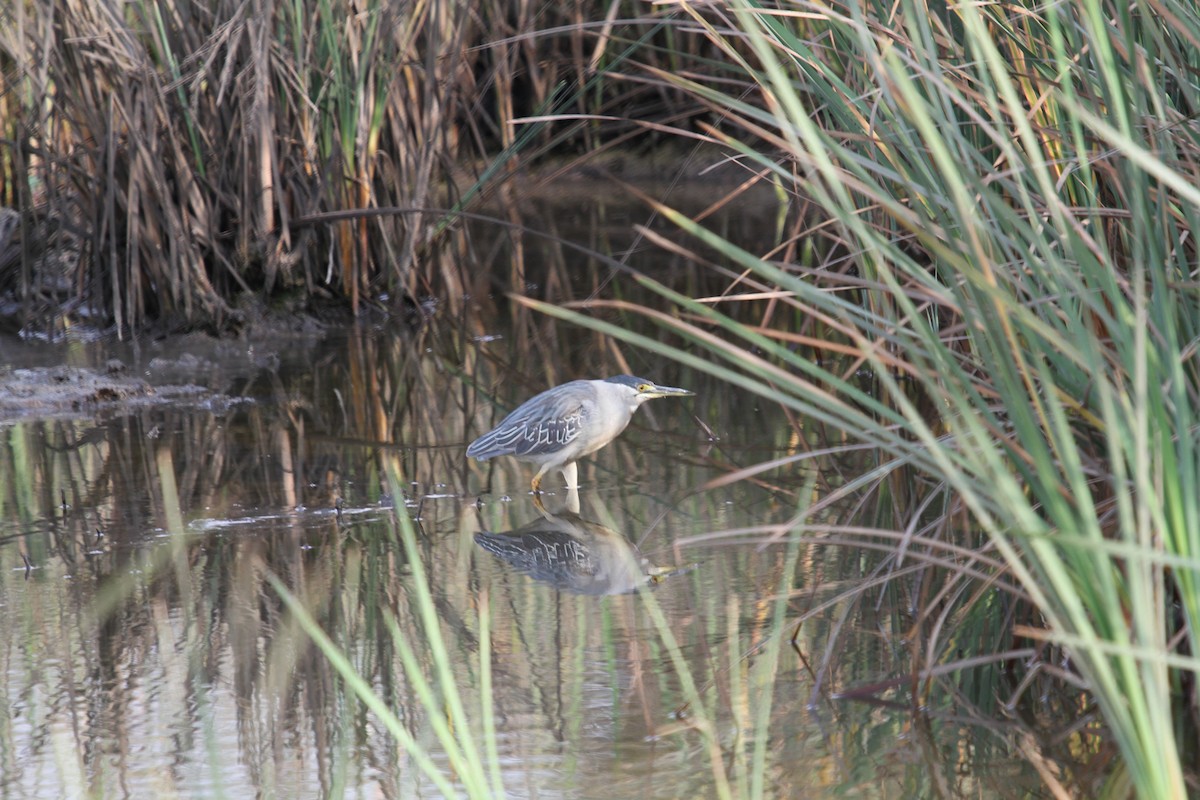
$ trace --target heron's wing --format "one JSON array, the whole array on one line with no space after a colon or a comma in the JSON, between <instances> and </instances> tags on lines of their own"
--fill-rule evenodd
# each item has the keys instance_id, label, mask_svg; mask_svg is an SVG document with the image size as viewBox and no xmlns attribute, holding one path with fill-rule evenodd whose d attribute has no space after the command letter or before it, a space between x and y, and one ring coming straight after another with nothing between
<instances>
[{"instance_id":1,"label":"heron's wing","mask_svg":"<svg viewBox=\"0 0 1200 800\"><path fill-rule=\"evenodd\" d=\"M474 441L466 453L472 457L485 459L500 455L533 456L553 454L565 448L577 438L593 406L589 394L585 396L579 388L569 383L544 392L517 408L493 430Z\"/></svg>"}]
</instances>

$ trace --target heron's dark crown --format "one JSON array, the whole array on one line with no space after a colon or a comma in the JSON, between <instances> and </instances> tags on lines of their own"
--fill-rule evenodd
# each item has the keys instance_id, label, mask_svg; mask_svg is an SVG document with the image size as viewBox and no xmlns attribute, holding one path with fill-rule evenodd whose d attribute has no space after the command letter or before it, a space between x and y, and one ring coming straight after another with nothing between
<instances>
[{"instance_id":1,"label":"heron's dark crown","mask_svg":"<svg viewBox=\"0 0 1200 800\"><path fill-rule=\"evenodd\" d=\"M648 384L653 386L655 382L642 378L625 374L610 377L603 379L607 382L630 386L636 389L640 386Z\"/></svg>"}]
</instances>

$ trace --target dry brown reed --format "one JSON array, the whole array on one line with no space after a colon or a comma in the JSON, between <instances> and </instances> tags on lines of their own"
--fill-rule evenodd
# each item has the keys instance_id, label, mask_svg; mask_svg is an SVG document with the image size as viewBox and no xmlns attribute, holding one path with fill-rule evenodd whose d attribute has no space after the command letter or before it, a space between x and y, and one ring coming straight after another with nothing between
<instances>
[{"instance_id":1,"label":"dry brown reed","mask_svg":"<svg viewBox=\"0 0 1200 800\"><path fill-rule=\"evenodd\" d=\"M296 227L293 220L336 211L445 207L477 196L481 186L517 168L516 154L577 153L614 141L631 148L645 128L632 120L686 117L679 91L622 79L644 68L677 69L690 39L663 19L625 19L620 4L563 7L552 3L317 2L99 2L31 0L0 8L0 204L21 211L23 248L11 249L0 266L0 293L20 307L21 324L50 319L112 324L125 333L157 320L169 327L225 327L240 318L239 303L299 294L310 303L334 297L356 313L369 304L437 291L437 272L422 274L429 247L446 235L445 217L421 213L387 215ZM579 118L552 126L527 120L568 111Z\"/></svg>"}]
</instances>

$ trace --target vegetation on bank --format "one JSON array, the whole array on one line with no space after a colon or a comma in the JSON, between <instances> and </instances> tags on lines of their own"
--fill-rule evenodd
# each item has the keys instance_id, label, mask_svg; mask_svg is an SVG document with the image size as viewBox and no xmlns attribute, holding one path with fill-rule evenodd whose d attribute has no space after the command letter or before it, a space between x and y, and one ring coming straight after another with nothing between
<instances>
[{"instance_id":1,"label":"vegetation on bank","mask_svg":"<svg viewBox=\"0 0 1200 800\"><path fill-rule=\"evenodd\" d=\"M498 178L547 149L564 155L629 144L629 133L644 131L634 120L679 120L695 108L681 92L608 78L636 52L638 66L673 69L694 56L674 29L650 19L587 22L579 7L510 2L225 2L54 3L24 0L0 6L0 205L22 212L20 228L0 246L0 293L26 326L78 321L131 333L151 323L223 329L236 321L238 300L247 295L265 299L297 293L313 302L331 299L357 312L367 305L437 293L443 288L428 258L447 239L449 218L431 209L466 207ZM604 114L605 123L582 120L554 127L516 124L519 117L568 112ZM491 164L472 175L460 165ZM367 217L362 211L390 208L391 212Z\"/></svg>"},{"instance_id":2,"label":"vegetation on bank","mask_svg":"<svg viewBox=\"0 0 1200 800\"><path fill-rule=\"evenodd\" d=\"M525 4L375 4L352 16L332 4L194 6L19 3L0 27L1 203L22 209L25 250L41 232L75 236L83 258L50 277L32 252L0 268L0 290L35 312L38 303L68 299L126 330L159 316L221 323L240 291L266 295L285 289L338 297L354 309L375 298L420 294L447 277L427 269L429 250L453 229L427 208L468 204L515 162L544 150L593 152L638 131L695 138L729 152L757 181L770 182L795 208L760 253L737 248L674 209L646 200L719 260L713 271L732 276L722 297L697 298L637 275L662 301L648 306L602 297L575 308L528 304L727 378L876 448L878 465L846 488L890 499L897 565L955 546L964 528L986 532L987 544L961 555L920 616L926 660L913 686L956 664L993 662L1086 687L1122 757L1104 787L1111 796L1182 797L1196 790L1200 717L1196 631L1200 615L1200 321L1195 240L1200 231L1200 13L1193 3L1165 0L1146 7L1092 0L1043 5L898 2L654 5L661 17L605 19L606 6L581 19ZM953 623L987 608L994 578L979 581L974 568L995 550L1022 600L986 650L963 656ZM685 338L687 349L666 348L607 321L614 314L645 314ZM453 165L483 155L494 165L465 186L447 182ZM394 208L414 211L317 223L322 213ZM1047 771L1047 785L1070 793L1076 778ZM738 307L749 302L764 307L755 325ZM649 228L646 240L680 248Z\"/></svg>"}]
</instances>

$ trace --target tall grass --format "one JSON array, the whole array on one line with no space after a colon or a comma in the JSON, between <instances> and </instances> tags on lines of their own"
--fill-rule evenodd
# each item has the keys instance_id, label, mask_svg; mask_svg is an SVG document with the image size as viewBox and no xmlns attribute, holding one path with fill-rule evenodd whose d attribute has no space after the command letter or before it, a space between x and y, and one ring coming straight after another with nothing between
<instances>
[{"instance_id":1,"label":"tall grass","mask_svg":"<svg viewBox=\"0 0 1200 800\"><path fill-rule=\"evenodd\" d=\"M442 159L456 157L437 88L470 67L453 32L470 29L470 12L464 5L415 4L403 20L378 1L351 10L340 3L69 3L64 6L37 2L9 6L0 48L5 57L8 153L28 163L27 171L12 175L23 209L73 226L81 259L73 274L76 301L89 303L93 317L114 322L123 331L152 321L223 326L239 294L294 289L344 296L357 311L371 280L400 287L413 254L424 243L419 231L378 225L378 242L372 242L365 224L345 224L314 239L290 230L290 218L324 208L353 209L375 204L426 204L435 186L430 172Z\"/></svg>"},{"instance_id":2,"label":"tall grass","mask_svg":"<svg viewBox=\"0 0 1200 800\"><path fill-rule=\"evenodd\" d=\"M675 358L742 384L879 448L885 471L910 466L931 479L928 499L984 530L1039 615L1011 630L1020 640L1058 643L1094 697L1124 759L1111 787L1128 780L1144 797L1182 797L1195 787L1200 696L1196 695L1200 562L1200 352L1200 306L1196 296L1200 142L1197 129L1200 16L1193 4L1166 2L1157 11L1092 0L1034 6L1016 3L966 4L935 8L916 2L763 4L738 0L720 8L679 4L728 56L732 89L662 72L658 78L718 110L726 122L707 134L753 170L787 188L797 204L816 203L830 220L798 236L825 237L833 254L811 268L740 249L666 206L658 210L745 275L721 297L701 302L646 279L677 312L640 310L691 341ZM738 293L772 292L780 308L808 320L797 334L780 334L733 318ZM635 335L575 311L541 307L635 342ZM793 347L798 341L844 357L814 361ZM863 367L873 376L873 392L852 378Z\"/></svg>"},{"instance_id":3,"label":"tall grass","mask_svg":"<svg viewBox=\"0 0 1200 800\"><path fill-rule=\"evenodd\" d=\"M642 131L612 111L680 120L682 92L638 82L597 79L627 61L635 46L641 63L668 69L698 40L665 27L655 18L626 20L612 3L596 8L532 2L419 2L407 3L277 0L197 3L153 0L56 3L34 0L0 7L0 203L22 211L22 248L7 248L0 269L0 292L21 304L23 321L82 320L131 332L155 321L169 327L232 327L242 318L245 299L344 303L352 310L446 291L426 256L452 234L442 220L414 210L455 206L541 153L577 154ZM569 110L588 117L552 129L514 126L516 119ZM475 166L499 151L503 156L477 175ZM365 216L358 212L384 208L411 212Z\"/></svg>"}]
</instances>

